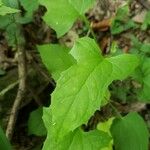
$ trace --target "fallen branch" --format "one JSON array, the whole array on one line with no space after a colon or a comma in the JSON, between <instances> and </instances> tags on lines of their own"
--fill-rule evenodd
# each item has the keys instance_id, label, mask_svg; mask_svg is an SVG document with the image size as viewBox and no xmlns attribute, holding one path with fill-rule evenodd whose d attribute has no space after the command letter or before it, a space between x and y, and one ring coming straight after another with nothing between
<instances>
[{"instance_id":1,"label":"fallen branch","mask_svg":"<svg viewBox=\"0 0 150 150\"><path fill-rule=\"evenodd\" d=\"M17 119L18 113L19 108L24 97L26 90L26 73L25 56L25 51L23 46L19 45L17 48L18 54L18 72L19 82L19 86L16 98L13 105L10 115L10 116L7 127L6 131L6 135L9 140L11 140L14 130L14 127Z\"/></svg>"}]
</instances>

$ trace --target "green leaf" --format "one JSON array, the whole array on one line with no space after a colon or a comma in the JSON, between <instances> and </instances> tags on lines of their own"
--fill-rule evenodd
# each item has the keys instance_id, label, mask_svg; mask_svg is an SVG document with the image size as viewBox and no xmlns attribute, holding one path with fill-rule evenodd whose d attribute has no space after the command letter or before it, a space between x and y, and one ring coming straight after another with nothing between
<instances>
[{"instance_id":1,"label":"green leaf","mask_svg":"<svg viewBox=\"0 0 150 150\"><path fill-rule=\"evenodd\" d=\"M30 116L28 122L28 130L29 134L34 134L38 136L45 136L47 132L46 131L42 118L43 113L43 109L41 108L39 108L35 110L30 113Z\"/></svg>"},{"instance_id":2,"label":"green leaf","mask_svg":"<svg viewBox=\"0 0 150 150\"><path fill-rule=\"evenodd\" d=\"M114 80L121 79L121 80L128 76L134 69L138 64L138 59L136 56L127 54L121 55L111 58L103 58L101 54L100 55L100 50L96 44L94 40L87 37L78 40L75 45L71 51L71 53L75 58L77 60L77 64L74 65L62 73L57 83L57 86L55 90L52 95L52 105L51 103L52 111L52 120L53 124L55 124L54 128L56 133L56 139L61 139L62 137L82 124L87 122L90 117L95 111L95 110L99 108L105 95L109 84Z\"/></svg>"},{"instance_id":3,"label":"green leaf","mask_svg":"<svg viewBox=\"0 0 150 150\"><path fill-rule=\"evenodd\" d=\"M75 0L54 0L56 1L48 0L40 0L40 4L44 5L47 9L47 11L44 17L43 17L45 22L57 32L57 36L59 37L63 35L71 28L73 24L77 19L78 18L85 13L86 10L92 5L95 0L85 0L87 1L81 0L83 1Z\"/></svg>"},{"instance_id":4,"label":"green leaf","mask_svg":"<svg viewBox=\"0 0 150 150\"><path fill-rule=\"evenodd\" d=\"M110 131L110 129L114 119L114 116L113 118L109 118L108 120L104 122L100 122L97 126L98 131L99 130L107 133L112 137ZM108 145L104 148L101 150L113 150L113 138L109 143L109 145Z\"/></svg>"},{"instance_id":5,"label":"green leaf","mask_svg":"<svg viewBox=\"0 0 150 150\"><path fill-rule=\"evenodd\" d=\"M19 20L23 23L27 23L32 21L33 19L33 13L37 10L39 5L38 0L20 0L20 4L22 5L26 12L24 16L22 16L24 17Z\"/></svg>"},{"instance_id":6,"label":"green leaf","mask_svg":"<svg viewBox=\"0 0 150 150\"><path fill-rule=\"evenodd\" d=\"M5 135L1 127L0 128L0 149L3 150L11 150L12 149L10 144Z\"/></svg>"},{"instance_id":7,"label":"green leaf","mask_svg":"<svg viewBox=\"0 0 150 150\"><path fill-rule=\"evenodd\" d=\"M149 140L148 141L149 135L149 134L145 123L143 119L136 113L129 113L129 114L121 119L115 119L111 128L111 132L114 140L115 149L118 150L148 150L148 146Z\"/></svg>"},{"instance_id":8,"label":"green leaf","mask_svg":"<svg viewBox=\"0 0 150 150\"><path fill-rule=\"evenodd\" d=\"M146 15L143 23L141 27L143 29L141 30L146 30L150 25L150 11L148 11Z\"/></svg>"},{"instance_id":9,"label":"green leaf","mask_svg":"<svg viewBox=\"0 0 150 150\"><path fill-rule=\"evenodd\" d=\"M150 59L149 57L145 57L144 56L143 61L140 67L139 66L140 73L141 71L141 76L139 76L138 80L140 80L142 84L143 85L141 90L139 94L139 100L142 101L146 102L150 102L150 91L149 93L150 89Z\"/></svg>"},{"instance_id":10,"label":"green leaf","mask_svg":"<svg viewBox=\"0 0 150 150\"><path fill-rule=\"evenodd\" d=\"M17 13L20 11L16 9L15 9L2 5L0 7L0 15L3 16L8 14Z\"/></svg>"},{"instance_id":11,"label":"green leaf","mask_svg":"<svg viewBox=\"0 0 150 150\"><path fill-rule=\"evenodd\" d=\"M117 34L127 30L131 28L135 28L136 26L136 25L129 17L129 8L128 4L127 4L119 8L118 9L116 15L112 22L111 31L112 34Z\"/></svg>"},{"instance_id":12,"label":"green leaf","mask_svg":"<svg viewBox=\"0 0 150 150\"><path fill-rule=\"evenodd\" d=\"M55 80L57 80L60 76L61 72L62 72L67 69L72 65L74 65L72 64L76 62L75 61L73 57L69 54L68 55L69 50L68 48L61 46L57 44L48 44L46 45L38 46L38 49L40 53L40 55L42 58L43 62L46 66L48 70L52 75Z\"/></svg>"},{"instance_id":13,"label":"green leaf","mask_svg":"<svg viewBox=\"0 0 150 150\"><path fill-rule=\"evenodd\" d=\"M48 133L47 138L44 144L43 150L48 150L52 149L57 150L99 150L104 147L108 146L109 142L111 141L111 137L106 133L102 131L95 130L88 132L84 132L80 129L76 129L75 131L70 133L63 139L58 143L56 143L53 137L53 127L51 117L51 110L48 109L50 108L44 108L44 117L43 115L44 122L46 126Z\"/></svg>"},{"instance_id":14,"label":"green leaf","mask_svg":"<svg viewBox=\"0 0 150 150\"><path fill-rule=\"evenodd\" d=\"M77 11L80 15L83 15L92 5L93 7L93 5L95 1L96 0L85 0L87 1L83 0L69 0L69 1L72 5Z\"/></svg>"}]
</instances>

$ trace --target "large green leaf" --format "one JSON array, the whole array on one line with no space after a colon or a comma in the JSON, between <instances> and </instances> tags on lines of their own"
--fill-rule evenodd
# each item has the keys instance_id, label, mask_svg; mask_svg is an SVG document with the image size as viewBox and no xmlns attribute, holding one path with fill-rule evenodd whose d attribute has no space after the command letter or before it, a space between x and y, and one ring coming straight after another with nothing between
<instances>
[{"instance_id":1,"label":"large green leaf","mask_svg":"<svg viewBox=\"0 0 150 150\"><path fill-rule=\"evenodd\" d=\"M1 127L0 128L0 149L3 150L11 150L12 149L10 144L5 135Z\"/></svg>"},{"instance_id":2,"label":"large green leaf","mask_svg":"<svg viewBox=\"0 0 150 150\"><path fill-rule=\"evenodd\" d=\"M111 132L114 140L115 149L118 150L148 150L148 142L149 134L146 125L141 117L136 113L129 113L129 114L121 119L118 119L114 120L113 124L111 128Z\"/></svg>"},{"instance_id":3,"label":"large green leaf","mask_svg":"<svg viewBox=\"0 0 150 150\"><path fill-rule=\"evenodd\" d=\"M123 79L129 75L134 69L138 64L138 59L136 56L127 54L121 55L111 58L103 58L101 54L100 55L100 50L93 39L85 37L78 40L75 45L71 51L71 53L78 62L62 73L57 83L57 86L55 90L52 95L52 105L51 103L52 111L52 120L54 127L56 139L60 139L69 132L72 131L78 127L83 123L86 123L95 110L99 108L106 93L108 85L114 80Z\"/></svg>"},{"instance_id":4,"label":"large green leaf","mask_svg":"<svg viewBox=\"0 0 150 150\"><path fill-rule=\"evenodd\" d=\"M38 49L40 53L40 55L42 58L42 59L48 70L52 75L55 80L57 80L60 76L61 72L65 70L70 67L74 62L75 64L75 61L73 57L69 54L68 55L69 50L68 48L61 46L57 44L48 44L46 45L38 46Z\"/></svg>"},{"instance_id":5,"label":"large green leaf","mask_svg":"<svg viewBox=\"0 0 150 150\"><path fill-rule=\"evenodd\" d=\"M42 136L46 135L46 131L42 118L43 113L43 109L41 108L39 108L35 110L30 113L30 116L28 122L28 130L29 134L34 134L38 136Z\"/></svg>"},{"instance_id":6,"label":"large green leaf","mask_svg":"<svg viewBox=\"0 0 150 150\"><path fill-rule=\"evenodd\" d=\"M57 36L59 37L63 35L71 28L73 24L76 20L78 18L85 13L86 10L93 4L95 0L85 0L87 1L81 0L61 0L40 0L40 4L44 5L47 9L47 11L44 17L45 22L57 32Z\"/></svg>"},{"instance_id":7,"label":"large green leaf","mask_svg":"<svg viewBox=\"0 0 150 150\"><path fill-rule=\"evenodd\" d=\"M80 129L79 128L75 130L76 131L70 133L66 136L60 142L56 143L53 137L53 127L51 119L51 111L48 110L50 109L45 108L44 111L44 117L43 115L44 122L46 126L48 133L47 138L44 144L43 150L79 150L99 150L104 147L108 146L111 140L111 137L106 133L102 131L95 130L88 132L84 132Z\"/></svg>"}]
</instances>

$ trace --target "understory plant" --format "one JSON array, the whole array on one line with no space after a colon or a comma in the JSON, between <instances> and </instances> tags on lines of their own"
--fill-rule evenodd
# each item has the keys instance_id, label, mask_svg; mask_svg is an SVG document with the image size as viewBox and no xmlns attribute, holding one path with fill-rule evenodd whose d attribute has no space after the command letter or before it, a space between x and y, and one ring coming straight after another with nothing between
<instances>
[{"instance_id":1,"label":"understory plant","mask_svg":"<svg viewBox=\"0 0 150 150\"><path fill-rule=\"evenodd\" d=\"M145 123L138 113L132 112L124 116L123 116L112 106L116 112L117 115L112 118L109 118L108 121L99 123L98 127L85 133L83 125L88 123L88 121L95 111L100 109L107 104L111 105L110 98L110 93L107 87L115 80L123 80L129 76L133 75L134 70L138 67L140 60L139 55L133 54L122 54L111 57L110 55L106 56L103 56L101 50L97 44L95 36L84 13L95 4L95 0L80 1L78 0L57 0L53 1L45 0L41 0L40 4L46 7L47 11L43 18L46 23L56 31L58 37L63 35L73 26L74 22L78 19L84 22L94 39L86 36L78 39L74 42L74 46L70 49L59 44L49 44L38 46L38 49L42 58L43 62L56 82L56 87L51 96L51 105L47 108L43 108L43 118L45 126L47 130L47 137L43 147L44 150L48 150L52 149L59 150L109 150L113 149L113 144L116 150L148 150L148 140L149 134ZM121 32L125 29L118 30L116 33L113 28L118 29L114 25L118 22L117 18L113 21L112 34ZM129 26L125 30L135 25L130 22ZM127 11L127 6L123 9ZM121 17L118 17L120 22Z\"/></svg>"},{"instance_id":2,"label":"understory plant","mask_svg":"<svg viewBox=\"0 0 150 150\"><path fill-rule=\"evenodd\" d=\"M135 52L137 48L135 43L138 43L135 38L132 39L133 45L132 54L127 54L103 55L101 49L97 43L95 35L85 14L87 10L93 7L96 1L92 0L35 0L31 1L25 0L18 1L25 11L24 15L18 15L20 12L18 5L14 5L14 1L4 0L0 2L0 21L5 20L3 23L0 23L0 28L5 30L9 45L16 48L16 40L18 45L24 41L23 35L20 34L21 30L20 26L31 22L33 18L33 13L38 7L40 5L44 6L47 10L43 18L46 24L55 30L58 38L66 34L77 20L82 21L90 32L90 36L85 36L77 39L74 43L73 47L69 48L60 44L52 44L36 45L43 62L52 76L56 83L55 89L51 95L51 104L49 107L39 108L31 113L28 123L29 130L29 134L34 134L38 136L46 135L46 139L43 145L43 150L112 150L114 145L116 150L148 150L148 143L149 133L146 124L140 115L136 112L131 112L122 116L116 108L112 104L110 99L111 95L109 89L109 85L114 81L118 80L122 81L129 76L142 83L144 88L140 89L139 97L145 102L149 97L148 88L149 90L149 81L150 73L148 63L149 65L149 56L147 55L147 51L143 53L142 51L147 49L147 45L143 48L141 43L138 44L138 48L141 52ZM123 10L128 16L128 8L126 4L124 8L119 8L116 18L112 21L111 33L114 35L129 29L137 27L132 20L128 21L129 17L124 18L121 13ZM94 129L86 131L85 128L89 120L97 110L101 110L101 108L109 104L116 114L97 124ZM4 3L8 11L1 13L1 10ZM5 135L0 133L0 138ZM149 25L147 22L146 27ZM20 30L18 34L18 29Z\"/></svg>"}]
</instances>

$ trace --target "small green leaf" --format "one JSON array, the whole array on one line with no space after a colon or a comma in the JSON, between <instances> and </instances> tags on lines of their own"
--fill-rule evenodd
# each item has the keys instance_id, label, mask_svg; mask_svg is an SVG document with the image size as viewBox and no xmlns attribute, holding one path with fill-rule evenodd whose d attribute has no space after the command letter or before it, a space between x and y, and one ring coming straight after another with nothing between
<instances>
[{"instance_id":1,"label":"small green leaf","mask_svg":"<svg viewBox=\"0 0 150 150\"><path fill-rule=\"evenodd\" d=\"M58 143L56 143L53 137L53 126L55 125L52 125L51 110L48 109L50 108L44 108L44 114L43 119L47 129L48 133L47 138L44 144L43 150L48 150L52 149L57 150L99 150L104 147L108 146L111 140L111 137L106 133L102 131L95 130L88 132L84 132L80 129L76 129L75 131L71 132L67 135Z\"/></svg>"},{"instance_id":2,"label":"small green leaf","mask_svg":"<svg viewBox=\"0 0 150 150\"><path fill-rule=\"evenodd\" d=\"M59 37L65 34L72 26L75 21L82 16L89 7L92 6L92 5L95 0L85 0L87 1L81 0L83 1L75 0L54 0L56 1L50 0L40 0L40 4L44 5L47 9L47 11L44 17L43 17L45 22L57 32L57 36Z\"/></svg>"},{"instance_id":3,"label":"small green leaf","mask_svg":"<svg viewBox=\"0 0 150 150\"><path fill-rule=\"evenodd\" d=\"M0 8L0 16L4 16L4 15L16 13L20 12L21 11L10 7L4 6L6 5L1 5Z\"/></svg>"},{"instance_id":4,"label":"small green leaf","mask_svg":"<svg viewBox=\"0 0 150 150\"><path fill-rule=\"evenodd\" d=\"M128 4L127 4L119 8L118 9L116 15L112 22L111 31L112 34L117 34L127 30L131 28L135 28L136 26L136 25L129 17L129 8Z\"/></svg>"},{"instance_id":5,"label":"small green leaf","mask_svg":"<svg viewBox=\"0 0 150 150\"><path fill-rule=\"evenodd\" d=\"M121 119L115 119L112 125L111 130L112 135L114 140L115 149L118 150L148 150L149 136L148 130L145 123L141 117L136 113L129 113L129 114Z\"/></svg>"},{"instance_id":6,"label":"small green leaf","mask_svg":"<svg viewBox=\"0 0 150 150\"><path fill-rule=\"evenodd\" d=\"M33 19L33 13L37 10L39 5L38 0L21 0L20 3L22 5L26 12L25 15L19 20L23 23L27 23L32 21Z\"/></svg>"},{"instance_id":7,"label":"small green leaf","mask_svg":"<svg viewBox=\"0 0 150 150\"><path fill-rule=\"evenodd\" d=\"M38 136L45 136L47 132L46 131L42 118L43 113L43 109L41 108L40 108L36 109L37 110L31 112L30 115L28 122L28 130L29 134L34 134Z\"/></svg>"},{"instance_id":8,"label":"small green leaf","mask_svg":"<svg viewBox=\"0 0 150 150\"><path fill-rule=\"evenodd\" d=\"M150 58L148 57L144 57L143 61L140 68L139 68L142 74L142 81L141 81L143 85L143 86L140 93L139 94L139 100L146 102L150 102L150 91L149 93L150 89Z\"/></svg>"},{"instance_id":9,"label":"small green leaf","mask_svg":"<svg viewBox=\"0 0 150 150\"><path fill-rule=\"evenodd\" d=\"M101 105L104 98L109 84L114 80L120 79L121 80L128 76L134 69L138 64L138 59L136 56L127 54L121 55L115 57L109 58L103 58L101 54L100 55L100 50L93 39L85 37L78 40L75 45L71 51L71 53L78 62L62 73L60 78L58 79L56 88L52 95L52 105L51 103L52 111L52 120L53 124L55 124L54 128L56 133L55 135L57 140L60 140L65 135L71 131L72 131L78 127L82 124L87 122L90 117L95 111Z\"/></svg>"},{"instance_id":10,"label":"small green leaf","mask_svg":"<svg viewBox=\"0 0 150 150\"><path fill-rule=\"evenodd\" d=\"M62 72L67 69L74 63L75 63L75 61L73 57L69 54L68 55L69 50L68 48L55 44L48 44L46 45L38 46L38 49L40 53L40 55L42 58L42 59L48 70L52 75L55 80L57 80L60 76L61 72Z\"/></svg>"},{"instance_id":11,"label":"small green leaf","mask_svg":"<svg viewBox=\"0 0 150 150\"><path fill-rule=\"evenodd\" d=\"M148 11L146 15L143 23L141 27L143 29L141 30L146 30L150 25L150 11Z\"/></svg>"},{"instance_id":12,"label":"small green leaf","mask_svg":"<svg viewBox=\"0 0 150 150\"><path fill-rule=\"evenodd\" d=\"M109 118L108 120L104 122L100 122L97 126L98 131L99 130L107 133L112 137L110 131L110 129L114 119L114 116L113 118ZM104 148L101 150L113 150L113 139L112 139L109 144L110 145L108 145Z\"/></svg>"},{"instance_id":13,"label":"small green leaf","mask_svg":"<svg viewBox=\"0 0 150 150\"><path fill-rule=\"evenodd\" d=\"M1 127L0 128L0 149L3 150L12 150L11 146L4 133Z\"/></svg>"}]
</instances>

